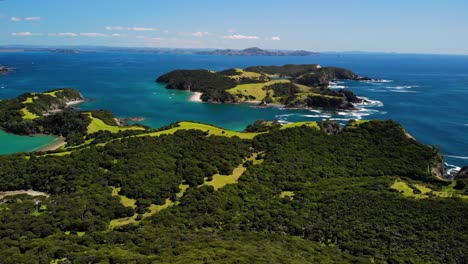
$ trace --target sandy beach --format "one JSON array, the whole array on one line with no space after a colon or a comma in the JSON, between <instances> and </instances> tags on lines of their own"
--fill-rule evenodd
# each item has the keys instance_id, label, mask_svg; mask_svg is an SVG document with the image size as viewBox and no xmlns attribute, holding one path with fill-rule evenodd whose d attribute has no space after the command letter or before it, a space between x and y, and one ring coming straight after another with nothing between
<instances>
[{"instance_id":1,"label":"sandy beach","mask_svg":"<svg viewBox=\"0 0 468 264\"><path fill-rule=\"evenodd\" d=\"M202 102L201 97L202 93L200 92L191 92L192 94L190 98L189 99L190 101L195 102Z\"/></svg>"},{"instance_id":2,"label":"sandy beach","mask_svg":"<svg viewBox=\"0 0 468 264\"><path fill-rule=\"evenodd\" d=\"M50 144L38 150L41 151L45 151L56 150L65 145L66 144L65 139L66 138L61 137L57 139L57 140Z\"/></svg>"},{"instance_id":3,"label":"sandy beach","mask_svg":"<svg viewBox=\"0 0 468 264\"><path fill-rule=\"evenodd\" d=\"M76 100L74 101L70 101L65 104L68 106L84 103L82 102L85 102L85 100Z\"/></svg>"}]
</instances>

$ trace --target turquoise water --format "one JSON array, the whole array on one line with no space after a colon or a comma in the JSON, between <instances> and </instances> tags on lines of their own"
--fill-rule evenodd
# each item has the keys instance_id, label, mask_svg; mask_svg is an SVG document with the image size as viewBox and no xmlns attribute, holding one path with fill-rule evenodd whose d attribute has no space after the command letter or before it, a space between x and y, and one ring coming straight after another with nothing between
<instances>
[{"instance_id":1,"label":"turquoise water","mask_svg":"<svg viewBox=\"0 0 468 264\"><path fill-rule=\"evenodd\" d=\"M0 130L0 155L12 153L17 152L25 152L40 149L56 141L58 139L55 137L45 135L31 136L22 136L10 134Z\"/></svg>"},{"instance_id":2,"label":"turquoise water","mask_svg":"<svg viewBox=\"0 0 468 264\"><path fill-rule=\"evenodd\" d=\"M182 120L190 120L214 124L228 129L241 130L248 124L260 119L288 122L310 120L335 119L343 123L350 119L392 119L401 123L418 140L430 145L438 145L446 156L448 164L460 166L468 163L468 60L468 56L380 54L324 54L308 57L243 57L126 53L94 53L66 54L37 52L33 53L0 53L0 64L16 67L17 71L10 75L0 77L0 99L15 97L22 93L32 91L38 92L59 87L73 87L79 89L87 97L96 100L82 105L82 109L107 109L113 111L118 117L142 117L147 118L143 123L152 127L158 127ZM161 74L178 68L220 70L236 67L245 67L255 65L281 65L287 63L318 63L324 66L338 66L348 68L362 75L380 79L384 81L371 83L359 82L345 82L335 84L332 88L348 88L354 90L357 95L372 99L372 104L359 106L359 110L352 112L341 111L297 110L274 108L256 108L249 104L229 105L189 102L190 93L182 91L168 90L153 81ZM0 135L1 143L4 136Z\"/></svg>"}]
</instances>

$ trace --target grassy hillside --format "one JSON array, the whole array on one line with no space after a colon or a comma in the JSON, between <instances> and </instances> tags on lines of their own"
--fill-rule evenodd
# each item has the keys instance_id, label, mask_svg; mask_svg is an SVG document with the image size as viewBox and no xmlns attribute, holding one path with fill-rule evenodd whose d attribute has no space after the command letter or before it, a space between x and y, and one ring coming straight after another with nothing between
<instances>
[{"instance_id":1,"label":"grassy hillside","mask_svg":"<svg viewBox=\"0 0 468 264\"><path fill-rule=\"evenodd\" d=\"M185 263L189 262L240 263L464 263L467 255L468 234L465 227L465 220L468 216L467 189L455 182L439 180L431 174L430 167L437 155L435 149L408 138L400 125L390 121L369 121L349 124L347 128L330 133L331 124L306 122L277 126L273 123L266 132L241 133L193 122L180 122L160 131L122 131L115 133L100 131L88 140L105 142L101 144L92 144L64 156L14 155L0 157L0 191L33 189L50 195L30 197L23 195L5 197L0 205L0 253L5 263L28 263L69 261L73 263ZM107 120L105 113L97 113L101 120Z\"/></svg>"}]
</instances>

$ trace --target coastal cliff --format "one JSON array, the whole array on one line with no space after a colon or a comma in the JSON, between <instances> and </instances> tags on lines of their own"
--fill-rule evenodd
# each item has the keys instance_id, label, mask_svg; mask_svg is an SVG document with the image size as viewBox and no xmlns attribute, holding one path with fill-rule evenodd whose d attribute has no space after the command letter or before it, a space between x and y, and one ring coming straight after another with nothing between
<instances>
[{"instance_id":1,"label":"coastal cliff","mask_svg":"<svg viewBox=\"0 0 468 264\"><path fill-rule=\"evenodd\" d=\"M219 72L204 70L176 70L160 76L156 81L165 84L168 89L184 90L202 93L201 100L207 102L233 103L244 102L256 102L261 105L280 104L286 107L302 108L309 107L317 107L343 109L355 109L353 104L364 102L349 90L334 90L327 88L331 81L338 80L368 80L369 78L359 76L350 70L334 67L322 67L317 64L305 64L299 65L287 64L282 66L255 66L244 69L230 69Z\"/></svg>"}]
</instances>

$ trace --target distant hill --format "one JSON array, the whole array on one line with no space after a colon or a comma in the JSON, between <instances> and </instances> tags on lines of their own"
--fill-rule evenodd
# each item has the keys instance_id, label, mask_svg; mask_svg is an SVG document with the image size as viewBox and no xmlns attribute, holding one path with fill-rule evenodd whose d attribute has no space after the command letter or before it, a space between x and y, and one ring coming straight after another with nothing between
<instances>
[{"instance_id":1,"label":"distant hill","mask_svg":"<svg viewBox=\"0 0 468 264\"><path fill-rule=\"evenodd\" d=\"M317 52L313 52L301 50L293 51L270 51L261 49L257 47L253 47L242 50L224 49L220 49L212 51L203 51L197 52L197 54L206 55L215 55L236 56L309 56L318 54Z\"/></svg>"}]
</instances>

